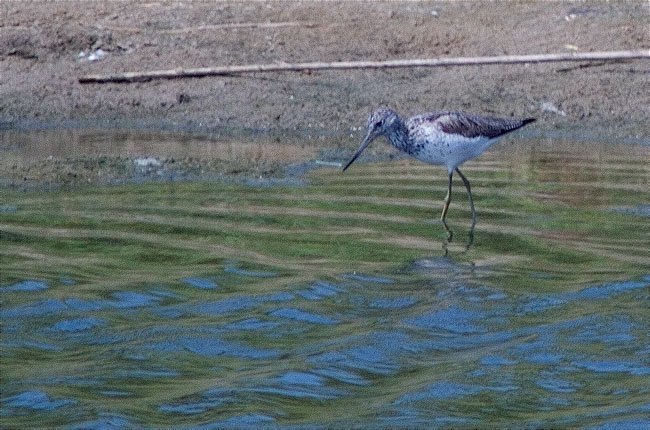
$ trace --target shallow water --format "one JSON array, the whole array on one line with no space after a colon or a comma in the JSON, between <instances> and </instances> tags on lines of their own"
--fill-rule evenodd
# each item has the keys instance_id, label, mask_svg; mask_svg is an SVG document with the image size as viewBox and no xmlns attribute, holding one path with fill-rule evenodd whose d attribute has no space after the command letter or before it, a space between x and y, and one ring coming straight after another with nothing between
<instances>
[{"instance_id":1,"label":"shallow water","mask_svg":"<svg viewBox=\"0 0 650 430\"><path fill-rule=\"evenodd\" d=\"M310 427L606 427L650 426L650 344L647 312L650 288L650 147L553 140L507 141L464 169L473 186L478 222L469 249L469 213L461 182L457 182L448 219L455 236L450 244L438 218L445 187L444 171L405 160L355 165L343 175L338 169L320 168L308 173L302 186L192 181L72 187L53 191L0 188L2 369L1 420L4 427L63 426L77 428L122 428L171 425L207 428ZM152 145L146 156L170 157ZM16 158L33 156L3 145Z\"/></svg>"}]
</instances>

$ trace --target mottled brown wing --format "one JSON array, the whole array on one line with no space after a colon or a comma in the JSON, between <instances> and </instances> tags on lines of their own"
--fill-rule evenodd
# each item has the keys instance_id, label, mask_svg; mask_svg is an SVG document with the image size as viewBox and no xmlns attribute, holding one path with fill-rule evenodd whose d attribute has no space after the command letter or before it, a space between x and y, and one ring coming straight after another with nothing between
<instances>
[{"instance_id":1,"label":"mottled brown wing","mask_svg":"<svg viewBox=\"0 0 650 430\"><path fill-rule=\"evenodd\" d=\"M458 112L450 112L442 115L436 115L435 121L439 129L445 133L461 135L468 138L481 137L495 138L518 129L531 122L535 121L535 118L519 119L512 119L485 117Z\"/></svg>"}]
</instances>

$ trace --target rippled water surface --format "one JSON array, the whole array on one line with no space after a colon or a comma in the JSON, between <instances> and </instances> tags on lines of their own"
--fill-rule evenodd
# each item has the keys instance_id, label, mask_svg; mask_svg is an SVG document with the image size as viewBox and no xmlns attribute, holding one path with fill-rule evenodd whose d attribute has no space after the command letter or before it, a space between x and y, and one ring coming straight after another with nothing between
<instances>
[{"instance_id":1,"label":"rippled water surface","mask_svg":"<svg viewBox=\"0 0 650 430\"><path fill-rule=\"evenodd\" d=\"M61 426L83 428L119 428L167 426L213 428L302 427L515 427L640 427L650 425L650 348L648 310L650 287L650 146L530 139L511 139L463 169L473 186L478 222L471 241L469 212L461 183L457 181L448 220L454 233L451 243L438 219L446 181L444 170L405 160L354 165L348 172L322 166L306 174L304 181L244 183L207 180L160 181L26 190L7 186L0 189L1 421L4 427ZM21 153L22 145L3 142L4 159L37 158L41 155ZM219 154L219 143L211 142L203 157ZM146 153L158 161L155 142ZM142 165L150 170L160 166L153 161Z\"/></svg>"}]
</instances>

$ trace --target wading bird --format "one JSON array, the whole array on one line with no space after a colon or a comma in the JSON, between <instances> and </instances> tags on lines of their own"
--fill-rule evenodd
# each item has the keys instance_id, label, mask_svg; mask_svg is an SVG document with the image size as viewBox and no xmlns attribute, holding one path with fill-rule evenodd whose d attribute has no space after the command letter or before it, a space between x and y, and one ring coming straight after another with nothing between
<instances>
[{"instance_id":1,"label":"wading bird","mask_svg":"<svg viewBox=\"0 0 650 430\"><path fill-rule=\"evenodd\" d=\"M536 120L533 118L519 119L486 117L460 112L427 113L410 117L404 122L395 111L387 107L381 107L372 113L368 118L366 135L357 151L343 168L344 172L361 154L372 141L381 136L385 136L394 147L426 163L446 166L448 171L448 189L440 219L447 228L445 219L451 201L452 181L453 171L457 172L467 189L472 217L472 227L477 221L469 181L458 168L464 162L480 155L502 136Z\"/></svg>"}]
</instances>

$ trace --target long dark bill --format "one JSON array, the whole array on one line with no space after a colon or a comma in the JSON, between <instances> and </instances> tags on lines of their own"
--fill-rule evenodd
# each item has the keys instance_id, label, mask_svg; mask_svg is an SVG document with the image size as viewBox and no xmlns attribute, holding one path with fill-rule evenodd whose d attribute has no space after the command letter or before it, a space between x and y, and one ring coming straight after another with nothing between
<instances>
[{"instance_id":1,"label":"long dark bill","mask_svg":"<svg viewBox=\"0 0 650 430\"><path fill-rule=\"evenodd\" d=\"M357 151L350 160L343 168L343 171L345 171L361 154L371 142L373 140L370 133L368 133Z\"/></svg>"}]
</instances>

